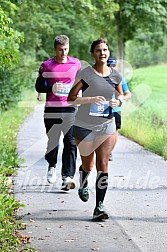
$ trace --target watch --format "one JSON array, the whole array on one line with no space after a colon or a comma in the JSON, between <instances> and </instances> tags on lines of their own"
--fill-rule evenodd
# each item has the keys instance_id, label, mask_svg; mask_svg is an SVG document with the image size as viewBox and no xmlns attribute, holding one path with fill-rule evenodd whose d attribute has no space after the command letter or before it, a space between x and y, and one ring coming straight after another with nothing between
<instances>
[{"instance_id":1,"label":"watch","mask_svg":"<svg viewBox=\"0 0 167 252\"><path fill-rule=\"evenodd\" d=\"M120 103L119 106L120 108L122 104L122 101L119 99L118 99Z\"/></svg>"}]
</instances>

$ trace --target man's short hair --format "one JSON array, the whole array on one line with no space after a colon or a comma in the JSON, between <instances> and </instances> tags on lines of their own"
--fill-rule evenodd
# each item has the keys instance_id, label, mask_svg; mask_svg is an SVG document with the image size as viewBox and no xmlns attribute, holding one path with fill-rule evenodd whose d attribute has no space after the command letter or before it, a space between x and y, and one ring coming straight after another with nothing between
<instances>
[{"instance_id":1,"label":"man's short hair","mask_svg":"<svg viewBox=\"0 0 167 252\"><path fill-rule=\"evenodd\" d=\"M54 47L55 49L57 45L64 45L69 44L69 38L65 35L59 35L55 37L54 42Z\"/></svg>"}]
</instances>

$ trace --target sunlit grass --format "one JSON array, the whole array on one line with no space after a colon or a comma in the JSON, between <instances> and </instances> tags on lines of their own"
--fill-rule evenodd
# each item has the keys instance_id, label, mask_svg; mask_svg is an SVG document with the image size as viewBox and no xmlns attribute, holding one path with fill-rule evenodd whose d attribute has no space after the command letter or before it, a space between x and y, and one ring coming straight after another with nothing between
<instances>
[{"instance_id":1,"label":"sunlit grass","mask_svg":"<svg viewBox=\"0 0 167 252\"><path fill-rule=\"evenodd\" d=\"M134 71L134 78L139 80L138 85L133 85L131 90L133 95L133 89L143 83L151 88L151 93L147 99L138 107L131 113L127 116L122 116L122 130L120 131L123 135L127 136L142 145L146 148L162 156L167 160L167 97L167 87L166 83L167 77L167 65L157 65L159 66L154 66L143 68L138 69Z\"/></svg>"}]
</instances>

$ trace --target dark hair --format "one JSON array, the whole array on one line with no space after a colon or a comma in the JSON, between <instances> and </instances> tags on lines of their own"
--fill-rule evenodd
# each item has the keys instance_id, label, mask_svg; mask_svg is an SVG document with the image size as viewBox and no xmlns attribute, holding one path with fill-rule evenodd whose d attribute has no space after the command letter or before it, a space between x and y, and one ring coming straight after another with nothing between
<instances>
[{"instance_id":1,"label":"dark hair","mask_svg":"<svg viewBox=\"0 0 167 252\"><path fill-rule=\"evenodd\" d=\"M55 49L57 45L62 45L69 44L69 38L65 35L59 35L55 37L54 42L54 47Z\"/></svg>"},{"instance_id":2,"label":"dark hair","mask_svg":"<svg viewBox=\"0 0 167 252\"><path fill-rule=\"evenodd\" d=\"M105 43L108 47L109 50L109 45L106 39L102 38L100 38L92 42L90 49L90 52L93 53L96 46L97 45L103 43Z\"/></svg>"}]
</instances>

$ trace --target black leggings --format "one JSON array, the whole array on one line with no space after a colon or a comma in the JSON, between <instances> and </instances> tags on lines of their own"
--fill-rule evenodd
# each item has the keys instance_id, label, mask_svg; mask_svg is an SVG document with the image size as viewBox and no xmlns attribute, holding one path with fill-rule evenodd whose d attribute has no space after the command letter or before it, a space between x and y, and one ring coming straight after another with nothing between
<instances>
[{"instance_id":1,"label":"black leggings","mask_svg":"<svg viewBox=\"0 0 167 252\"><path fill-rule=\"evenodd\" d=\"M73 178L76 169L76 165L77 149L75 141L72 134L73 132L73 126L72 126L74 121L75 113L45 113L44 118L44 120L46 131L48 138L47 150L45 156L45 158L49 164L49 166L55 166L57 163L58 147L61 134L62 131L64 135L63 140L64 146L62 156L62 169L61 173L62 177L66 177L68 176L72 178Z\"/></svg>"}]
</instances>

